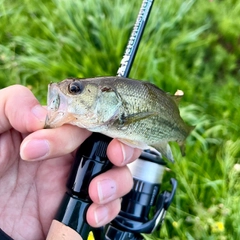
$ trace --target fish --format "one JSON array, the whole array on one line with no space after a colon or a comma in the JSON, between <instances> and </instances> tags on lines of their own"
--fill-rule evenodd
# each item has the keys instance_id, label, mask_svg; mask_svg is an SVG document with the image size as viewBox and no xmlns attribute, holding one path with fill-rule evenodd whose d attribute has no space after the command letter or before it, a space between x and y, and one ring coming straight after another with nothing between
<instances>
[{"instance_id":1,"label":"fish","mask_svg":"<svg viewBox=\"0 0 240 240\"><path fill-rule=\"evenodd\" d=\"M45 123L45 128L54 128L62 126L64 124L70 124L87 129L92 132L97 132L119 140L124 143L135 148L146 149L153 147L161 153L165 157L171 161L174 161L173 155L168 142L177 142L183 151L184 143L193 128L185 123L181 117L178 105L179 101L183 95L183 91L178 90L174 96L146 81L138 80L116 76L108 76L106 77L100 77L80 79L76 78L69 78L57 83L51 83L48 85L47 108L47 115Z\"/></svg>"}]
</instances>

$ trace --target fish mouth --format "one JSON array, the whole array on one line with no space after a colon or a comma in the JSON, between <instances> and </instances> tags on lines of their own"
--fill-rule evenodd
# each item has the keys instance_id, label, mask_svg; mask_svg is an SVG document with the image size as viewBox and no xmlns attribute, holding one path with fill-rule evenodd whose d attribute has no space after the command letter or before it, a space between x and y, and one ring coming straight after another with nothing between
<instances>
[{"instance_id":1,"label":"fish mouth","mask_svg":"<svg viewBox=\"0 0 240 240\"><path fill-rule=\"evenodd\" d=\"M59 89L57 83L52 83L48 85L47 107L47 115L44 128L54 128L59 127L65 123L70 122L72 119L71 114L68 114L67 110L68 104L67 99L64 95Z\"/></svg>"}]
</instances>

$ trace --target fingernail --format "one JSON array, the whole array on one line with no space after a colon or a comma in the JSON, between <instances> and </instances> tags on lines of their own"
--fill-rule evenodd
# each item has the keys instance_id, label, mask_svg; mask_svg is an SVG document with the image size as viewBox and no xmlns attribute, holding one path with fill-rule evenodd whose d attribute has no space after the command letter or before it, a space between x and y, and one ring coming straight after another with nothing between
<instances>
[{"instance_id":1,"label":"fingernail","mask_svg":"<svg viewBox=\"0 0 240 240\"><path fill-rule=\"evenodd\" d=\"M106 201L110 199L111 200L114 196L116 192L116 185L115 181L114 181L110 179L104 179L106 180L99 181L97 184L98 194L100 203L104 203Z\"/></svg>"},{"instance_id":2,"label":"fingernail","mask_svg":"<svg viewBox=\"0 0 240 240\"><path fill-rule=\"evenodd\" d=\"M134 153L134 148L131 147L127 145L120 143L121 145L122 152L123 156L123 160L122 165L126 165L131 159Z\"/></svg>"},{"instance_id":3,"label":"fingernail","mask_svg":"<svg viewBox=\"0 0 240 240\"><path fill-rule=\"evenodd\" d=\"M96 223L98 226L102 225L106 223L108 219L108 208L104 206L100 206L97 208L96 209L94 213Z\"/></svg>"},{"instance_id":4,"label":"fingernail","mask_svg":"<svg viewBox=\"0 0 240 240\"><path fill-rule=\"evenodd\" d=\"M22 159L25 160L40 160L40 159L45 157L49 152L49 144L47 140L30 140L26 142L25 142L21 148L21 150L20 154Z\"/></svg>"},{"instance_id":5,"label":"fingernail","mask_svg":"<svg viewBox=\"0 0 240 240\"><path fill-rule=\"evenodd\" d=\"M39 121L44 122L45 122L46 116L46 109L44 109L41 105L37 105L35 106L31 109L32 113L36 116L35 117L39 119Z\"/></svg>"}]
</instances>

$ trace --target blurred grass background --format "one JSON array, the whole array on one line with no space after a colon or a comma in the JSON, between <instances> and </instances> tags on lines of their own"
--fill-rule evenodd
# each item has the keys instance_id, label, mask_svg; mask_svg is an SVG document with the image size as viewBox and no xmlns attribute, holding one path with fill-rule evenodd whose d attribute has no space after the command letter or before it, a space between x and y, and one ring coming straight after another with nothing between
<instances>
[{"instance_id":1,"label":"blurred grass background","mask_svg":"<svg viewBox=\"0 0 240 240\"><path fill-rule=\"evenodd\" d=\"M196 126L186 143L186 156L182 157L177 147L173 146L176 163L167 165L171 170L165 177L175 177L179 183L176 195L167 215L162 229L151 235L145 235L146 239L221 239L240 239L240 137L240 103L239 99L240 87L240 1L236 0L155 0L153 7L130 77L150 81L166 91L173 93L178 89L184 90L185 95L181 102L181 114L188 123ZM49 0L0 0L0 88L13 84L21 84L30 87L41 103L46 105L47 85L52 81L59 81L69 77L88 77L110 75L115 75L141 4L140 1L117 0L113 1Z\"/></svg>"}]
</instances>

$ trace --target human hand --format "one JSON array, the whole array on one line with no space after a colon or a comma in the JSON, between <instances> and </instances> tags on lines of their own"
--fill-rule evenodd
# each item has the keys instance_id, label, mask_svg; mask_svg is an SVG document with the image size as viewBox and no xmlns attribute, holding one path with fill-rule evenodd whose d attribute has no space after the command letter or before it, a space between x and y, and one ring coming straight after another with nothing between
<instances>
[{"instance_id":1,"label":"human hand","mask_svg":"<svg viewBox=\"0 0 240 240\"><path fill-rule=\"evenodd\" d=\"M53 129L43 129L46 115L46 110L40 106L38 101L28 89L22 86L16 85L0 90L0 201L0 227L10 236L15 239L22 240L40 240L45 239L51 223L65 192L65 186L69 171L73 161L75 150L91 133L84 129L69 125L65 125L59 128ZM98 176L92 180L89 189L89 194L94 203L89 208L87 214L87 222L94 227L102 226L112 220L118 213L120 209L120 198L128 192L132 186L132 179L131 174L125 165L140 156L141 150L132 148L121 143L114 138L108 146L107 153L110 160L116 167Z\"/></svg>"}]
</instances>

